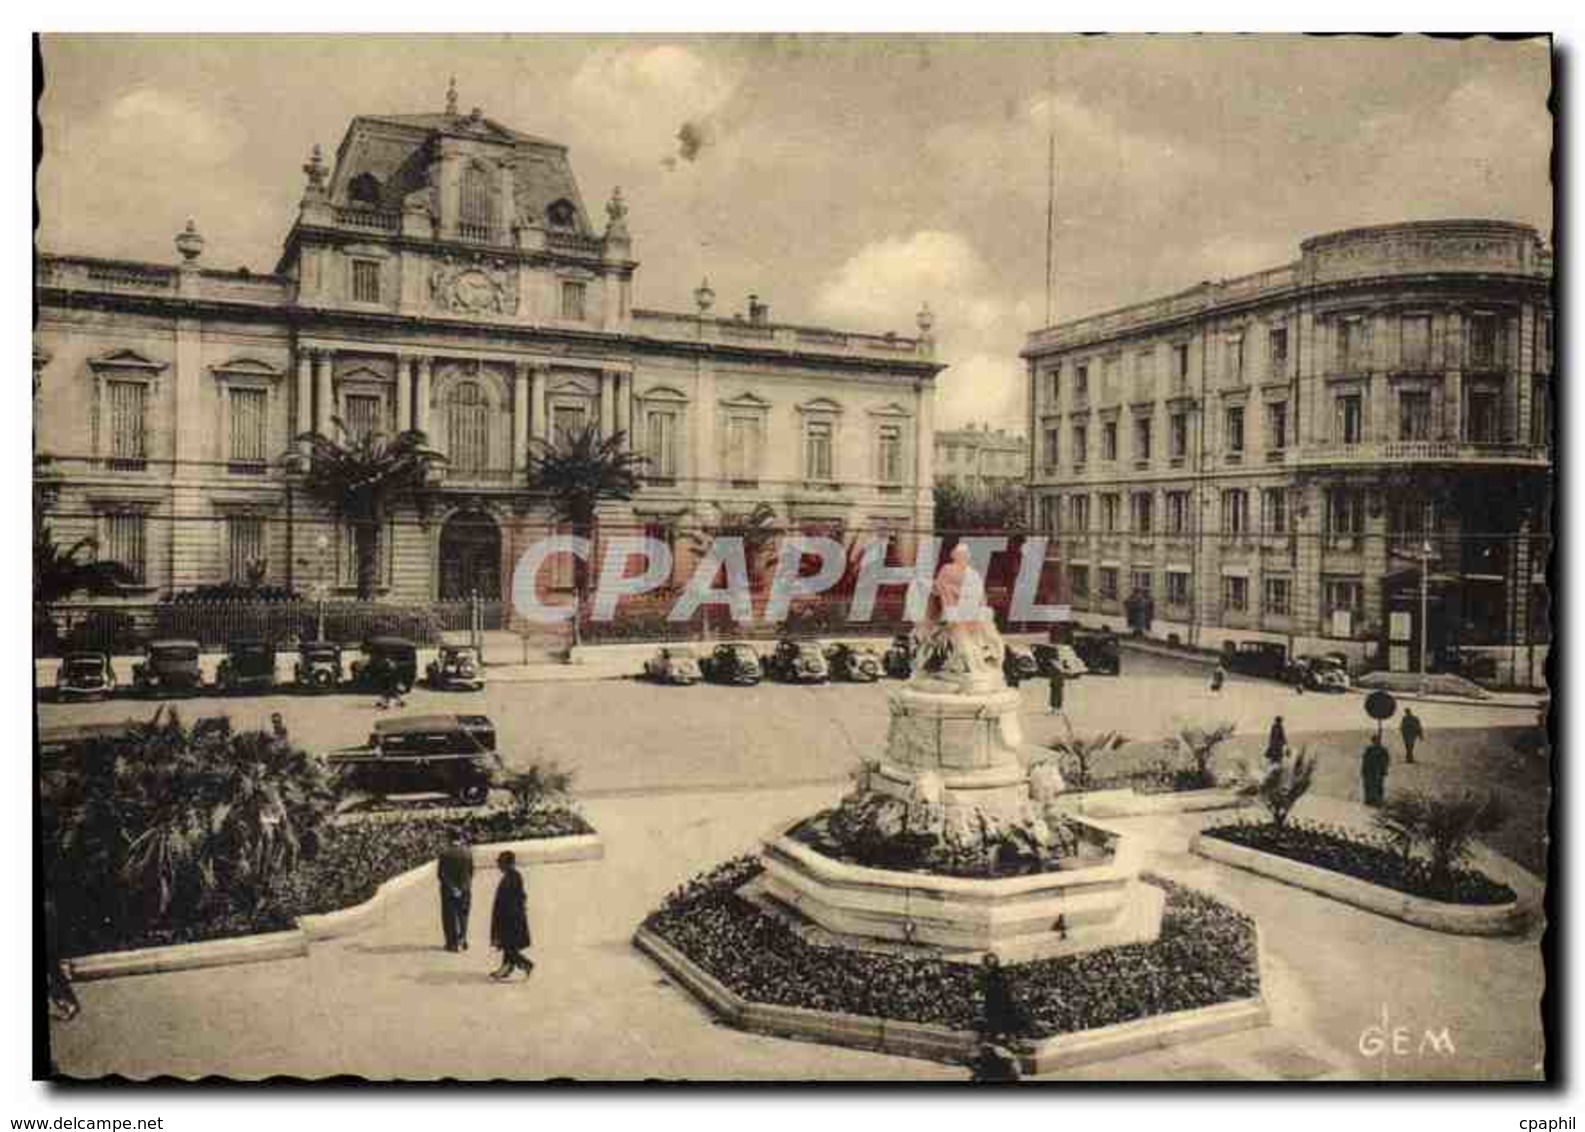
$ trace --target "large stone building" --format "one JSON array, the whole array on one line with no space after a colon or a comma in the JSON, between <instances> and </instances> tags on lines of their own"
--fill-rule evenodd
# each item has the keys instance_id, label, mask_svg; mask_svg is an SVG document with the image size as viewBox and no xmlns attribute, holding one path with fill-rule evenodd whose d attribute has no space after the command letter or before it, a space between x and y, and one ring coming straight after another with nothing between
<instances>
[{"instance_id":1,"label":"large stone building","mask_svg":"<svg viewBox=\"0 0 1585 1132\"><path fill-rule=\"evenodd\" d=\"M993 490L1024 483L1028 462L1027 439L1000 428L991 429L988 424L970 425L964 429L937 430L935 436L935 482L975 490Z\"/></svg>"},{"instance_id":2,"label":"large stone building","mask_svg":"<svg viewBox=\"0 0 1585 1132\"><path fill-rule=\"evenodd\" d=\"M1395 670L1418 670L1422 571L1427 561L1428 650L1433 666L1444 646L1456 645L1494 656L1500 679L1537 684L1549 630L1544 576L1550 539L1553 351L1550 254L1531 227L1492 221L1445 221L1354 229L1307 239L1293 263L1036 331L1027 341L1033 519L1051 533L1075 609L1121 623L1130 594L1148 595L1154 633L1214 647L1227 638L1268 638L1299 652L1339 651Z\"/></svg>"},{"instance_id":3,"label":"large stone building","mask_svg":"<svg viewBox=\"0 0 1585 1132\"><path fill-rule=\"evenodd\" d=\"M401 511L381 538L381 595L405 602L507 593L514 561L546 528L544 503L524 489L529 442L597 421L606 434L621 430L648 460L640 496L606 516L607 526L647 526L659 533L768 500L788 527L897 532L931 529L932 404L936 374L929 308L920 311L918 338L776 324L756 297L746 316L719 317L707 283L688 312L634 309L635 254L625 201L614 190L598 227L586 208L564 146L458 110L453 92L444 113L355 117L328 169L315 148L296 220L273 274L211 269L194 226L178 236L175 266L46 253L38 258L34 374L39 475L60 538L96 535L101 554L129 565L150 597L263 569L268 583L353 585L351 538L296 488L298 474L280 459L304 431L331 432L334 417L354 431L421 428L450 461L425 511Z\"/></svg>"}]
</instances>

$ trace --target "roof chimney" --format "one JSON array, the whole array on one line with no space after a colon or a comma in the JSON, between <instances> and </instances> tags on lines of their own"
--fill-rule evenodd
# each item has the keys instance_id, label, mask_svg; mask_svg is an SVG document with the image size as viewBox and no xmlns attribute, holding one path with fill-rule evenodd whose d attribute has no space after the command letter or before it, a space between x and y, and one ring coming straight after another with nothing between
<instances>
[{"instance_id":1,"label":"roof chimney","mask_svg":"<svg viewBox=\"0 0 1585 1132\"><path fill-rule=\"evenodd\" d=\"M761 303L757 294L751 293L748 297L748 318L751 325L763 325L768 322L769 304Z\"/></svg>"}]
</instances>

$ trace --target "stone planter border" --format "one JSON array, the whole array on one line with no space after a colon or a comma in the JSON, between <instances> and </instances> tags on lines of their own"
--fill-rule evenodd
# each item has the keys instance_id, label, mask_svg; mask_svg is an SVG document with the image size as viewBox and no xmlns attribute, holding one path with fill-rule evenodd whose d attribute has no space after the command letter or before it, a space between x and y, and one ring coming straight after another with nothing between
<instances>
[{"instance_id":1,"label":"stone planter border","mask_svg":"<svg viewBox=\"0 0 1585 1132\"><path fill-rule=\"evenodd\" d=\"M1176 814L1241 808L1253 805L1253 800L1228 787L1149 794L1143 794L1129 787L1123 788L1064 793L1056 796L1055 803L1059 811L1079 817L1113 818L1135 816Z\"/></svg>"},{"instance_id":2,"label":"stone planter border","mask_svg":"<svg viewBox=\"0 0 1585 1132\"><path fill-rule=\"evenodd\" d=\"M296 929L149 948L99 953L69 960L73 978L83 981L249 963L306 956L312 943L349 936L382 919L392 898L434 877L435 861L430 861L382 882L370 899L354 906L327 913L299 916ZM602 858L604 845L596 833L531 839L475 845L471 848L476 867L493 866L497 854L508 849L515 853L521 864L549 864Z\"/></svg>"},{"instance_id":3,"label":"stone planter border","mask_svg":"<svg viewBox=\"0 0 1585 1132\"><path fill-rule=\"evenodd\" d=\"M658 935L641 926L634 935L634 943L717 1017L737 1028L778 1037L793 1038L949 1063L965 1063L978 1048L977 1034L939 1026L752 1002L737 995ZM1263 996L1050 1037L1026 1045L1016 1051L1023 1073L1042 1073L1267 1025L1271 1015Z\"/></svg>"},{"instance_id":4,"label":"stone planter border","mask_svg":"<svg viewBox=\"0 0 1585 1132\"><path fill-rule=\"evenodd\" d=\"M1333 871L1198 833L1191 839L1190 850L1200 856L1293 886L1303 888L1374 913L1431 930L1460 935L1493 936L1516 934L1524 929L1531 911L1523 897L1501 905L1457 905L1414 896Z\"/></svg>"}]
</instances>

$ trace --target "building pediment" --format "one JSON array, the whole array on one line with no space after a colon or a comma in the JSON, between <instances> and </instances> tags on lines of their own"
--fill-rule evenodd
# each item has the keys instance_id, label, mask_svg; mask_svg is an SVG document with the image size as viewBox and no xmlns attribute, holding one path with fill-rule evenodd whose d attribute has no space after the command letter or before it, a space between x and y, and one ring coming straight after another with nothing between
<instances>
[{"instance_id":1,"label":"building pediment","mask_svg":"<svg viewBox=\"0 0 1585 1132\"><path fill-rule=\"evenodd\" d=\"M88 364L95 370L106 370L110 369L142 371L148 375L152 376L166 369L168 364L147 357L131 349L119 349L91 358Z\"/></svg>"}]
</instances>

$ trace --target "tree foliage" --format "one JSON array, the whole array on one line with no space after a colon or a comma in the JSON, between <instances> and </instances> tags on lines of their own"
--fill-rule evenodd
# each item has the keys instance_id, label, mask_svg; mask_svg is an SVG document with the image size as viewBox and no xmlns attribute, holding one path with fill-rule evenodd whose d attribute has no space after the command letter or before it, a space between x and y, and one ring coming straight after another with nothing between
<instances>
[{"instance_id":1,"label":"tree foliage","mask_svg":"<svg viewBox=\"0 0 1585 1132\"><path fill-rule=\"evenodd\" d=\"M1273 825L1279 830L1284 829L1293 810L1311 787L1316 767L1316 760L1305 748L1301 748L1291 756L1271 765L1257 787L1257 796L1270 815Z\"/></svg>"},{"instance_id":2,"label":"tree foliage","mask_svg":"<svg viewBox=\"0 0 1585 1132\"><path fill-rule=\"evenodd\" d=\"M784 530L774 506L761 500L750 510L733 509L714 503L711 517L703 519L697 528L689 532L688 541L691 551L697 556L703 556L717 538L735 538L742 542L750 585L756 587L762 578Z\"/></svg>"},{"instance_id":3,"label":"tree foliage","mask_svg":"<svg viewBox=\"0 0 1585 1132\"><path fill-rule=\"evenodd\" d=\"M1507 821L1508 811L1501 798L1493 792L1482 795L1466 790L1456 794L1428 794L1408 792L1391 795L1376 813L1375 821L1399 851L1406 866L1413 860L1417 849L1424 853L1428 867L1430 887L1437 893L1451 891L1454 870L1468 858L1479 835L1495 831Z\"/></svg>"},{"instance_id":4,"label":"tree foliage","mask_svg":"<svg viewBox=\"0 0 1585 1132\"><path fill-rule=\"evenodd\" d=\"M961 486L950 483L941 483L934 486L935 523L938 531L950 534L979 531L988 532L1023 531L1026 527L1025 494L1021 488L1011 485L987 489Z\"/></svg>"},{"instance_id":5,"label":"tree foliage","mask_svg":"<svg viewBox=\"0 0 1585 1132\"><path fill-rule=\"evenodd\" d=\"M1106 731L1083 737L1075 731L1070 721L1063 715L1065 734L1057 738L1049 744L1050 749L1067 762L1063 774L1076 789L1087 789L1093 781L1092 768L1098 758L1107 752L1121 748L1127 741L1125 736L1115 731Z\"/></svg>"},{"instance_id":6,"label":"tree foliage","mask_svg":"<svg viewBox=\"0 0 1585 1132\"><path fill-rule=\"evenodd\" d=\"M1180 728L1177 737L1168 737L1162 745L1174 753L1180 750L1187 751L1194 763L1197 775L1202 785L1208 788L1216 785L1213 763L1218 749L1236 733L1236 724L1231 721L1223 721L1205 725L1187 725Z\"/></svg>"},{"instance_id":7,"label":"tree foliage","mask_svg":"<svg viewBox=\"0 0 1585 1132\"><path fill-rule=\"evenodd\" d=\"M35 607L46 610L75 594L108 595L135 581L131 572L124 564L95 558L97 546L93 538L85 537L63 548L56 541L50 527L42 516L36 515L33 530L33 600Z\"/></svg>"}]
</instances>

